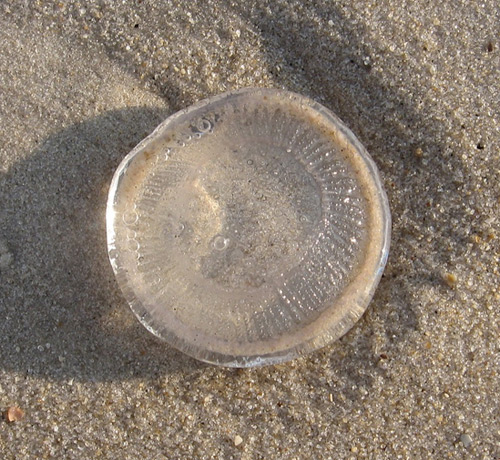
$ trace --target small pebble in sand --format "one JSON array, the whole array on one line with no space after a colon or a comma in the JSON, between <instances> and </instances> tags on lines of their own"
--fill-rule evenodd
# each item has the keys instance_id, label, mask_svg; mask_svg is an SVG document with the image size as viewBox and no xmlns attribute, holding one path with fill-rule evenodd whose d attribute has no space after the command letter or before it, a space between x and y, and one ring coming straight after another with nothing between
<instances>
[{"instance_id":1,"label":"small pebble in sand","mask_svg":"<svg viewBox=\"0 0 500 460\"><path fill-rule=\"evenodd\" d=\"M445 283L450 287L455 287L457 283L457 277L455 274L449 273L445 273L443 276Z\"/></svg>"},{"instance_id":2,"label":"small pebble in sand","mask_svg":"<svg viewBox=\"0 0 500 460\"><path fill-rule=\"evenodd\" d=\"M243 440L241 436L237 435L234 438L234 445L236 446L240 446L238 445L242 444Z\"/></svg>"},{"instance_id":3,"label":"small pebble in sand","mask_svg":"<svg viewBox=\"0 0 500 460\"><path fill-rule=\"evenodd\" d=\"M13 256L12 255L9 251L6 243L1 239L0 240L0 269L6 269L11 264L13 260Z\"/></svg>"},{"instance_id":4,"label":"small pebble in sand","mask_svg":"<svg viewBox=\"0 0 500 460\"><path fill-rule=\"evenodd\" d=\"M419 147L415 149L414 153L415 157L420 158L423 156L423 152L422 148Z\"/></svg>"},{"instance_id":5,"label":"small pebble in sand","mask_svg":"<svg viewBox=\"0 0 500 460\"><path fill-rule=\"evenodd\" d=\"M0 255L0 268L2 269L6 269L12 262L12 255L8 253L9 254L4 254Z\"/></svg>"},{"instance_id":6,"label":"small pebble in sand","mask_svg":"<svg viewBox=\"0 0 500 460\"><path fill-rule=\"evenodd\" d=\"M11 407L10 407L5 411L4 416L5 420L10 423L20 421L24 416L24 411L18 407L14 406L13 406Z\"/></svg>"},{"instance_id":7,"label":"small pebble in sand","mask_svg":"<svg viewBox=\"0 0 500 460\"><path fill-rule=\"evenodd\" d=\"M473 442L471 436L465 433L460 436L460 440L464 446L465 448L469 447L472 443Z\"/></svg>"}]
</instances>

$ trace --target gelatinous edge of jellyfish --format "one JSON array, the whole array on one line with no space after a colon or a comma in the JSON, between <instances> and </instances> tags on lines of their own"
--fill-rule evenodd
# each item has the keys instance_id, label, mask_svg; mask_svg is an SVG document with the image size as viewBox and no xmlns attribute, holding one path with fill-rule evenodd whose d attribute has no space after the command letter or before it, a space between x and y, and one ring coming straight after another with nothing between
<instances>
[{"instance_id":1,"label":"gelatinous edge of jellyfish","mask_svg":"<svg viewBox=\"0 0 500 460\"><path fill-rule=\"evenodd\" d=\"M322 105L303 96L283 90L252 88L246 88L240 90L222 94L202 101L170 116L124 158L114 175L109 192L106 216L108 247L108 254L119 285L131 308L143 325L152 333L187 354L201 361L229 367L252 367L279 363L301 356L324 346L345 334L356 322L365 311L381 278L389 254L391 220L387 196L382 186L377 167L365 149L353 134L336 115ZM329 122L337 138L351 149L353 162L363 178L366 195L371 205L369 215L371 220L366 224L373 232L369 237L367 252L368 256L359 271L336 301L335 305L340 307L326 310L319 319L308 325L295 337L293 343L278 340L275 348L269 343L271 351L261 353L235 354L208 349L176 334L173 330L159 330L152 322L148 310L136 297L118 261L119 256L115 244L115 224L116 214L114 208L117 190L125 174L137 155L143 152L145 146L158 141L167 126L174 124L180 119L210 104L220 102L229 97L253 94L263 97L268 96L294 99L296 103L304 106ZM319 335L315 331L319 322L329 325ZM301 336L305 340L296 342ZM134 217L132 212L127 219Z\"/></svg>"}]
</instances>

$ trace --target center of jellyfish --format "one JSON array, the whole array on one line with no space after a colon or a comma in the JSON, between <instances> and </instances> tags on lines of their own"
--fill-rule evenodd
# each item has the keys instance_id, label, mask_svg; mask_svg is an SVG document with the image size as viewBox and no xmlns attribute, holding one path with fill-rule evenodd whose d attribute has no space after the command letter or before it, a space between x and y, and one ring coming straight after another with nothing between
<instances>
[{"instance_id":1,"label":"center of jellyfish","mask_svg":"<svg viewBox=\"0 0 500 460\"><path fill-rule=\"evenodd\" d=\"M170 221L175 221L173 228L184 228L178 237L168 243L176 246L173 252L181 253L185 259L187 271L197 274L208 281L225 287L236 288L261 287L273 277L277 277L299 264L314 234L314 230L320 219L321 202L319 189L314 179L294 157L284 149L249 147L243 151L232 149L214 154L209 161L191 171L183 182L168 194L168 199L165 203Z\"/></svg>"}]
</instances>

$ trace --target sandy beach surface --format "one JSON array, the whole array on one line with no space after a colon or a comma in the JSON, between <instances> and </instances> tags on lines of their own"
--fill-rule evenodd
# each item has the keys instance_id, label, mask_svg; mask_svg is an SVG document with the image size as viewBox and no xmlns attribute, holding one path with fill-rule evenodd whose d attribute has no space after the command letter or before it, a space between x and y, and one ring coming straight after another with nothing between
<instances>
[{"instance_id":1,"label":"sandy beach surface","mask_svg":"<svg viewBox=\"0 0 500 460\"><path fill-rule=\"evenodd\" d=\"M439 2L374 0L344 1L108 1L68 2L0 1L0 412L0 459L40 459L496 459L500 459L500 273L500 7L496 0ZM199 363L154 338L134 317L120 293L107 257L105 229L106 197L111 178L121 159L167 116L205 97L247 86L283 88L309 96L336 112L365 145L379 168L389 199L393 220L392 245L386 272L365 315L345 337L318 352L286 364L249 370L226 369Z\"/></svg>"}]
</instances>

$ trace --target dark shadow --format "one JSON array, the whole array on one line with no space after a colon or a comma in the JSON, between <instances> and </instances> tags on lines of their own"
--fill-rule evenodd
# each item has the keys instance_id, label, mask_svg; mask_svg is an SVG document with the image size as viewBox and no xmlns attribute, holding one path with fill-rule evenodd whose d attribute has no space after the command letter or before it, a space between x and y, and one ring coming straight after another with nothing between
<instances>
[{"instance_id":1,"label":"dark shadow","mask_svg":"<svg viewBox=\"0 0 500 460\"><path fill-rule=\"evenodd\" d=\"M17 164L0 180L0 195L2 206L1 236L7 241L13 261L1 274L0 311L3 323L0 339L0 366L26 374L42 375L54 379L67 378L102 381L129 378L135 375L154 376L204 367L195 361L156 339L140 325L126 305L118 289L107 256L105 229L105 209L108 188L114 171L125 154L156 127L169 113L148 108L133 108L113 111L73 126L50 137L24 161Z\"/></svg>"}]
</instances>

